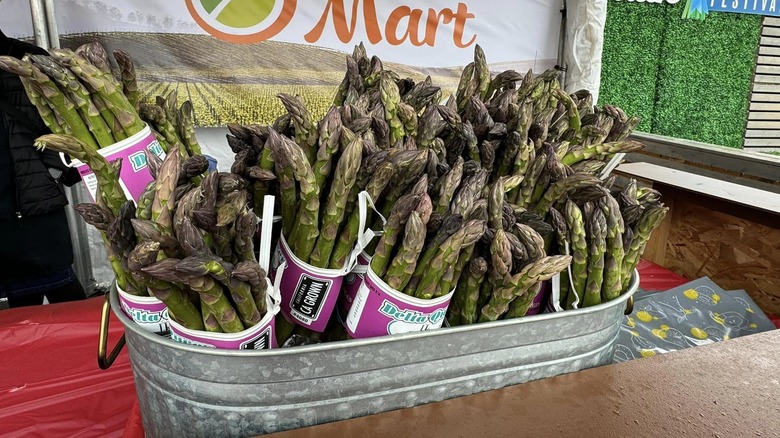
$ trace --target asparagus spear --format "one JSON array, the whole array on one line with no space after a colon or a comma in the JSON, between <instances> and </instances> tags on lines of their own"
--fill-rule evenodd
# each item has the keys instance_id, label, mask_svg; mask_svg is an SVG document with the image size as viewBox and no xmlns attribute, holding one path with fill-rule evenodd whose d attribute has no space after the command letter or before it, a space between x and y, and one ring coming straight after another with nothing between
<instances>
[{"instance_id":1,"label":"asparagus spear","mask_svg":"<svg viewBox=\"0 0 780 438\"><path fill-rule=\"evenodd\" d=\"M603 301L609 301L618 297L622 291L622 266L624 257L623 236L625 226L620 211L618 202L609 194L600 200L599 204L607 219L607 231L605 261L604 278L601 294Z\"/></svg>"},{"instance_id":2,"label":"asparagus spear","mask_svg":"<svg viewBox=\"0 0 780 438\"><path fill-rule=\"evenodd\" d=\"M55 62L47 56L37 55L32 55L28 58L55 82L65 94L76 106L82 118L98 143L100 147L106 147L116 142L110 130L110 128L103 119L91 99L88 91L85 86L81 83L71 71L63 67Z\"/></svg>"},{"instance_id":3,"label":"asparagus spear","mask_svg":"<svg viewBox=\"0 0 780 438\"><path fill-rule=\"evenodd\" d=\"M44 97L40 94L35 86L26 78L20 77L20 80L31 102L36 108L41 118L52 133L57 134L65 134L70 132L70 128L63 125L54 111Z\"/></svg>"},{"instance_id":4,"label":"asparagus spear","mask_svg":"<svg viewBox=\"0 0 780 438\"><path fill-rule=\"evenodd\" d=\"M349 255L354 247L358 237L359 225L360 218L359 211L356 210L351 213L349 220L339 236L339 239L334 248L331 257L329 268L334 269L339 269L343 268ZM386 162L381 165L373 175L370 180L365 189L371 198L374 200L378 199L389 183L395 173L396 166L390 162Z\"/></svg>"},{"instance_id":5,"label":"asparagus spear","mask_svg":"<svg viewBox=\"0 0 780 438\"><path fill-rule=\"evenodd\" d=\"M455 297L462 296L463 304L460 311L460 324L464 325L476 322L477 318L477 306L480 293L480 289L488 269L488 265L485 259L481 257L477 257L471 260L465 279L459 282ZM453 313L457 311L457 306Z\"/></svg>"},{"instance_id":6,"label":"asparagus spear","mask_svg":"<svg viewBox=\"0 0 780 438\"><path fill-rule=\"evenodd\" d=\"M178 150L181 155L186 158L189 154L186 148L179 138L176 130L173 125L168 119L163 109L159 106L140 103L138 109L141 118L150 125L156 128L156 131L160 133L164 141L168 146L169 150Z\"/></svg>"},{"instance_id":7,"label":"asparagus spear","mask_svg":"<svg viewBox=\"0 0 780 438\"><path fill-rule=\"evenodd\" d=\"M460 215L456 215L450 214L442 219L442 223L439 227L433 239L425 245L425 250L419 260L413 275L404 291L408 295L414 295L423 276L430 262L436 254L440 246L451 236L461 228L464 218ZM428 236L432 233L428 230Z\"/></svg>"},{"instance_id":8,"label":"asparagus spear","mask_svg":"<svg viewBox=\"0 0 780 438\"><path fill-rule=\"evenodd\" d=\"M4 70L17 75L28 80L45 99L50 102L54 110L63 120L64 124L70 127L71 133L88 147L94 150L98 149L99 145L79 115L73 102L66 98L66 97L49 77L28 61L24 60L20 60L9 56L2 56L0 59L0 68Z\"/></svg>"},{"instance_id":9,"label":"asparagus spear","mask_svg":"<svg viewBox=\"0 0 780 438\"><path fill-rule=\"evenodd\" d=\"M462 249L478 241L487 228L485 221L469 221L464 224L459 231L454 234L447 239L438 250L436 255L431 261L429 268L425 273L421 280L416 293L417 298L429 299L447 294L450 291L442 291L440 282L446 268L456 263Z\"/></svg>"},{"instance_id":10,"label":"asparagus spear","mask_svg":"<svg viewBox=\"0 0 780 438\"><path fill-rule=\"evenodd\" d=\"M416 209L423 195L417 194L409 194L401 197L398 202L394 205L386 224L384 228L384 232L378 244L371 261L371 268L380 278L384 277L388 265L391 261L396 242L411 213Z\"/></svg>"},{"instance_id":11,"label":"asparagus spear","mask_svg":"<svg viewBox=\"0 0 780 438\"><path fill-rule=\"evenodd\" d=\"M546 215L550 209L562 196L571 191L586 187L592 186L598 184L599 179L593 176L584 174L574 174L558 181L550 185L550 186L536 206L535 211L542 216Z\"/></svg>"},{"instance_id":12,"label":"asparagus spear","mask_svg":"<svg viewBox=\"0 0 780 438\"><path fill-rule=\"evenodd\" d=\"M173 220L175 204L175 199L172 199L177 184L180 165L180 157L177 151L172 151L166 157L160 170L156 181L155 194L152 206L152 218L161 228L165 233L172 234L173 230Z\"/></svg>"},{"instance_id":13,"label":"asparagus spear","mask_svg":"<svg viewBox=\"0 0 780 438\"><path fill-rule=\"evenodd\" d=\"M643 144L635 141L627 140L610 143L596 144L588 147L571 151L561 160L563 164L571 166L579 162L593 158L604 160L610 156L619 153L628 153L637 151L643 148Z\"/></svg>"},{"instance_id":14,"label":"asparagus spear","mask_svg":"<svg viewBox=\"0 0 780 438\"><path fill-rule=\"evenodd\" d=\"M194 109L190 100L183 102L178 113L178 136L187 150L190 157L202 156L202 151L195 134L194 121Z\"/></svg>"},{"instance_id":15,"label":"asparagus spear","mask_svg":"<svg viewBox=\"0 0 780 438\"><path fill-rule=\"evenodd\" d=\"M325 183L331 172L332 162L334 155L338 153L342 130L342 121L337 107L332 106L319 126L319 141L320 145L314 167L314 172L317 184L321 191L325 189Z\"/></svg>"},{"instance_id":16,"label":"asparagus spear","mask_svg":"<svg viewBox=\"0 0 780 438\"><path fill-rule=\"evenodd\" d=\"M654 206L650 206L643 214L632 233L633 237L629 248L626 252L622 268L622 290L626 290L630 283L631 278L653 230L660 225L668 212L668 208L658 205Z\"/></svg>"},{"instance_id":17,"label":"asparagus spear","mask_svg":"<svg viewBox=\"0 0 780 438\"><path fill-rule=\"evenodd\" d=\"M119 88L98 69L92 65L84 58L67 49L51 49L50 53L53 58L62 64L70 67L71 71L83 81L102 98L128 136L135 134L142 129L143 125L136 112L134 107L127 99Z\"/></svg>"},{"instance_id":18,"label":"asparagus spear","mask_svg":"<svg viewBox=\"0 0 780 438\"><path fill-rule=\"evenodd\" d=\"M257 216L252 212L248 210L244 210L238 217L235 224L236 230L236 236L234 244L235 248L235 252L238 256L239 260L243 262L256 261L253 239L257 229Z\"/></svg>"},{"instance_id":19,"label":"asparagus spear","mask_svg":"<svg viewBox=\"0 0 780 438\"><path fill-rule=\"evenodd\" d=\"M571 256L546 256L545 257L524 267L520 272L509 278L498 283L489 301L481 310L479 318L479 322L495 321L508 311L509 305L513 300L527 292L529 288L537 283L548 280L556 274L566 268L571 261Z\"/></svg>"},{"instance_id":20,"label":"asparagus spear","mask_svg":"<svg viewBox=\"0 0 780 438\"><path fill-rule=\"evenodd\" d=\"M296 188L291 160L281 136L275 130L271 130L266 147L273 151L274 163L280 186L281 212L283 230L283 234L288 241L290 240L297 213L298 195Z\"/></svg>"},{"instance_id":21,"label":"asparagus spear","mask_svg":"<svg viewBox=\"0 0 780 438\"><path fill-rule=\"evenodd\" d=\"M301 148L308 164L314 163L317 151L316 146L318 138L318 133L317 128L305 104L299 97L281 93L277 95L291 116L293 125L295 130L295 141Z\"/></svg>"},{"instance_id":22,"label":"asparagus spear","mask_svg":"<svg viewBox=\"0 0 780 438\"><path fill-rule=\"evenodd\" d=\"M36 148L41 149L48 148L58 152L62 152L87 164L96 176L98 181L98 189L107 206L114 215L118 215L120 210L126 199L119 183L118 174L105 159L94 149L89 147L78 138L68 135L48 134L38 138L35 143Z\"/></svg>"},{"instance_id":23,"label":"asparagus spear","mask_svg":"<svg viewBox=\"0 0 780 438\"><path fill-rule=\"evenodd\" d=\"M78 54L86 58L89 62L100 70L105 74L109 75L113 75L111 63L104 46L97 41L94 41L80 46L74 51Z\"/></svg>"},{"instance_id":24,"label":"asparagus spear","mask_svg":"<svg viewBox=\"0 0 780 438\"><path fill-rule=\"evenodd\" d=\"M338 235L339 229L344 218L347 197L355 184L357 175L361 162L363 146L361 138L357 138L346 147L338 162L326 207L323 213L322 228L316 246L311 254L310 263L315 266L324 268L328 266Z\"/></svg>"},{"instance_id":25,"label":"asparagus spear","mask_svg":"<svg viewBox=\"0 0 780 438\"><path fill-rule=\"evenodd\" d=\"M491 278L497 283L499 283L511 275L513 264L511 245L503 229L498 229L493 240L490 247L491 265Z\"/></svg>"},{"instance_id":26,"label":"asparagus spear","mask_svg":"<svg viewBox=\"0 0 780 438\"><path fill-rule=\"evenodd\" d=\"M542 291L543 284L539 282L530 287L526 292L512 301L509 305L508 312L504 315L504 319L512 319L526 316L527 313L537 296Z\"/></svg>"},{"instance_id":27,"label":"asparagus spear","mask_svg":"<svg viewBox=\"0 0 780 438\"><path fill-rule=\"evenodd\" d=\"M123 92L129 102L134 106L136 106L139 100L139 95L134 64L129 54L121 49L117 49L112 52L120 70L120 75L123 87Z\"/></svg>"},{"instance_id":28,"label":"asparagus spear","mask_svg":"<svg viewBox=\"0 0 780 438\"><path fill-rule=\"evenodd\" d=\"M388 74L384 73L380 75L379 87L381 103L384 110L384 114L385 120L389 126L390 130L390 134L389 141L391 145L402 139L404 135L404 127L398 115L398 107L401 102L400 92L396 84Z\"/></svg>"},{"instance_id":29,"label":"asparagus spear","mask_svg":"<svg viewBox=\"0 0 780 438\"><path fill-rule=\"evenodd\" d=\"M403 242L388 268L384 278L386 283L393 289L401 291L405 288L414 273L418 259L425 243L426 227L426 223L418 211L412 211L406 224Z\"/></svg>"},{"instance_id":30,"label":"asparagus spear","mask_svg":"<svg viewBox=\"0 0 780 438\"><path fill-rule=\"evenodd\" d=\"M256 262L244 261L237 264L234 268L231 274L236 279L249 283L251 289L251 293L257 308L261 315L264 315L267 311L266 295L267 291L266 274L264 270Z\"/></svg>"},{"instance_id":31,"label":"asparagus spear","mask_svg":"<svg viewBox=\"0 0 780 438\"><path fill-rule=\"evenodd\" d=\"M533 196L534 191L547 163L547 155L543 153L538 155L529 170L521 184L516 203L522 207L529 207Z\"/></svg>"},{"instance_id":32,"label":"asparagus spear","mask_svg":"<svg viewBox=\"0 0 780 438\"><path fill-rule=\"evenodd\" d=\"M601 292L603 281L606 245L607 223L606 217L600 209L595 209L587 220L589 240L589 253L588 276L583 301L583 307L593 306L601 303Z\"/></svg>"},{"instance_id":33,"label":"asparagus spear","mask_svg":"<svg viewBox=\"0 0 780 438\"><path fill-rule=\"evenodd\" d=\"M301 199L301 203L291 232L292 238L292 250L301 260L308 261L320 232L318 227L319 223L319 217L320 195L312 169L303 152L295 143L283 137L284 153L289 157L289 161L292 168L294 177L298 181Z\"/></svg>"},{"instance_id":34,"label":"asparagus spear","mask_svg":"<svg viewBox=\"0 0 780 438\"><path fill-rule=\"evenodd\" d=\"M237 311L240 319L245 328L249 328L258 324L262 320L262 316L257 307L249 283L241 281L231 276L233 266L226 262L213 258L209 259L201 258L189 258L182 261L181 266L189 261L194 264L196 259L199 263L203 263L209 274L215 278L227 288ZM189 267L186 269L196 269ZM185 269L181 267L178 269Z\"/></svg>"}]
</instances>

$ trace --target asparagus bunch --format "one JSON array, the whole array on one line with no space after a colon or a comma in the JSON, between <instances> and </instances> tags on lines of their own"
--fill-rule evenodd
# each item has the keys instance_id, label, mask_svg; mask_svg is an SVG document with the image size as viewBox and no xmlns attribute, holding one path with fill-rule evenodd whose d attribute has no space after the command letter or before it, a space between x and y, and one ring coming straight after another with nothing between
<instances>
[{"instance_id":1,"label":"asparagus bunch","mask_svg":"<svg viewBox=\"0 0 780 438\"><path fill-rule=\"evenodd\" d=\"M372 270L391 287L415 297L429 299L456 291L449 317L451 323L464 324L525 315L545 280L566 269L573 258L577 263L575 277L588 272L588 258L564 255L563 242L581 251L584 241L571 238L566 203L600 194L598 173L614 155L637 150L642 145L626 139L639 121L613 106L594 107L592 96L584 90L570 95L561 90L557 70L522 75L509 70L492 76L483 51L477 46L473 62L464 69L457 91L442 103L442 90L428 78L418 83L386 69L378 57L369 57L361 44L346 59L346 71L331 108L321 120L314 120L299 96L279 95L286 110L272 126L229 126L228 143L236 155L234 171L253 181L254 207L259 214L263 194L276 194L284 235L297 258L319 267L342 268L357 242L360 219L357 207L359 192L367 191L387 223L372 214L366 222L383 235L368 247ZM616 288L624 265L634 259L604 250L604 264L608 268L600 284ZM604 244L613 250L624 237L604 228ZM616 209L614 205L603 205L604 211Z\"/></svg>"},{"instance_id":2,"label":"asparagus bunch","mask_svg":"<svg viewBox=\"0 0 780 438\"><path fill-rule=\"evenodd\" d=\"M230 173L207 173L208 162L201 154L184 159L177 150L172 150L162 163L149 152L149 164L155 180L149 184L136 205L133 201L126 201L118 180L118 166L106 162L104 158L73 136L52 134L41 137L37 145L70 154L88 164L98 179L98 203L75 206L84 219L101 231L118 284L126 292L139 295L149 294L163 301L176 321L191 329L227 332L237 332L256 325L267 311L265 273L258 264L254 248L257 219L249 207L248 182L238 175Z\"/></svg>"},{"instance_id":3,"label":"asparagus bunch","mask_svg":"<svg viewBox=\"0 0 780 438\"><path fill-rule=\"evenodd\" d=\"M0 57L0 68L20 76L30 99L53 134L72 134L89 148L96 150L113 144L137 133L143 128L143 123L135 109L138 92L132 60L125 52L115 50L114 57L121 70L121 83L113 76L110 58L101 44L94 42L80 47L75 51L67 49L51 49L48 56L37 55L27 56L21 60L7 56Z\"/></svg>"},{"instance_id":4,"label":"asparagus bunch","mask_svg":"<svg viewBox=\"0 0 780 438\"><path fill-rule=\"evenodd\" d=\"M632 180L621 189L610 191L606 182L592 191L575 191L565 203L563 217L565 227L561 226L561 238L569 242L570 253L573 258L569 288L561 296L562 305L570 310L576 298L580 301L579 307L586 307L613 300L627 290L630 280L653 230L661 224L668 210L660 201L660 194L652 189L638 189L636 181ZM560 243L557 250L563 252Z\"/></svg>"}]
</instances>

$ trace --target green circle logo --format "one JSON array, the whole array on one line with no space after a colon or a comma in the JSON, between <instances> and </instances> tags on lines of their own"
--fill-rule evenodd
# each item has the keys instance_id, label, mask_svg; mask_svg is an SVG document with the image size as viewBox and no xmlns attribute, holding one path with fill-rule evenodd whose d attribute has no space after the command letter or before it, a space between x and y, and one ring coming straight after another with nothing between
<instances>
[{"instance_id":1,"label":"green circle logo","mask_svg":"<svg viewBox=\"0 0 780 438\"><path fill-rule=\"evenodd\" d=\"M293 17L296 6L298 0L186 0L187 7L195 20L202 28L215 37L225 40L238 43L252 43L266 40L274 36L284 29Z\"/></svg>"}]
</instances>

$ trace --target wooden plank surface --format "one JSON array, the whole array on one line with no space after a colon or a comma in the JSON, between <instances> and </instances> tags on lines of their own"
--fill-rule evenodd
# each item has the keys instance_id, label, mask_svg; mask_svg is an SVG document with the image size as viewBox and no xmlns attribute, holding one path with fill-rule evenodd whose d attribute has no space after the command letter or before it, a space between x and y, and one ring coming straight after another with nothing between
<instances>
[{"instance_id":1,"label":"wooden plank surface","mask_svg":"<svg viewBox=\"0 0 780 438\"><path fill-rule=\"evenodd\" d=\"M756 83L771 84L775 85L780 84L780 76L761 74L757 74L754 76L754 80Z\"/></svg>"},{"instance_id":2,"label":"wooden plank surface","mask_svg":"<svg viewBox=\"0 0 780 438\"><path fill-rule=\"evenodd\" d=\"M779 92L777 94L769 93L764 93L756 92L755 88L754 86L754 91L751 95L750 100L751 102L762 103L776 103L780 106L780 85L770 85ZM755 86L760 85L759 83Z\"/></svg>"},{"instance_id":3,"label":"wooden plank surface","mask_svg":"<svg viewBox=\"0 0 780 438\"><path fill-rule=\"evenodd\" d=\"M749 114L748 120L763 121L780 121L780 112L766 111L750 111Z\"/></svg>"},{"instance_id":4,"label":"wooden plank surface","mask_svg":"<svg viewBox=\"0 0 780 438\"><path fill-rule=\"evenodd\" d=\"M719 179L724 179L728 180L739 179L741 184L774 192L780 192L780 185L778 175L780 175L780 157L768 154L756 152L749 149L742 150L654 134L635 132L630 138L646 145L644 150L626 156L629 161L639 162L645 161L685 171L691 171Z\"/></svg>"},{"instance_id":5,"label":"wooden plank surface","mask_svg":"<svg viewBox=\"0 0 780 438\"><path fill-rule=\"evenodd\" d=\"M744 147L775 147L780 148L780 131L778 131L778 138L746 138L744 141Z\"/></svg>"},{"instance_id":6,"label":"wooden plank surface","mask_svg":"<svg viewBox=\"0 0 780 438\"><path fill-rule=\"evenodd\" d=\"M780 48L776 47L765 46L761 46L759 49L759 55L771 55L776 56L780 55Z\"/></svg>"},{"instance_id":7,"label":"wooden plank surface","mask_svg":"<svg viewBox=\"0 0 780 438\"><path fill-rule=\"evenodd\" d=\"M653 357L638 359L450 400L278 433L265 436L272 438L370 437L375 438L440 437L458 438L469 437L511 438L520 437L569 438L576 437L622 438L671 437L699 438L726 437L778 437L780 429L780 394L777 383L780 379L780 331L776 330Z\"/></svg>"},{"instance_id":8,"label":"wooden plank surface","mask_svg":"<svg viewBox=\"0 0 780 438\"><path fill-rule=\"evenodd\" d=\"M776 37L780 37L780 27L775 27L767 26L765 25L762 30L762 36Z\"/></svg>"},{"instance_id":9,"label":"wooden plank surface","mask_svg":"<svg viewBox=\"0 0 780 438\"><path fill-rule=\"evenodd\" d=\"M780 121L748 121L747 125L747 129L780 129Z\"/></svg>"},{"instance_id":10,"label":"wooden plank surface","mask_svg":"<svg viewBox=\"0 0 780 438\"><path fill-rule=\"evenodd\" d=\"M779 47L780 47L780 38L774 37L768 37L762 36L760 40L760 45L764 46Z\"/></svg>"},{"instance_id":11,"label":"wooden plank surface","mask_svg":"<svg viewBox=\"0 0 780 438\"><path fill-rule=\"evenodd\" d=\"M757 65L755 71L756 74L769 75L780 75L780 67L775 65Z\"/></svg>"},{"instance_id":12,"label":"wooden plank surface","mask_svg":"<svg viewBox=\"0 0 780 438\"><path fill-rule=\"evenodd\" d=\"M780 195L762 190L752 188L713 178L698 175L648 163L626 163L619 166L615 171L621 174L671 186L753 208L780 215Z\"/></svg>"},{"instance_id":13,"label":"wooden plank surface","mask_svg":"<svg viewBox=\"0 0 780 438\"><path fill-rule=\"evenodd\" d=\"M766 26L776 26L780 27L780 18L767 16L764 18L763 25Z\"/></svg>"},{"instance_id":14,"label":"wooden plank surface","mask_svg":"<svg viewBox=\"0 0 780 438\"><path fill-rule=\"evenodd\" d=\"M780 137L780 130L747 130L745 136L747 138L776 138Z\"/></svg>"},{"instance_id":15,"label":"wooden plank surface","mask_svg":"<svg viewBox=\"0 0 780 438\"><path fill-rule=\"evenodd\" d=\"M780 86L774 84L770 84L754 83L753 88L753 93L764 93L775 94L780 93Z\"/></svg>"},{"instance_id":16,"label":"wooden plank surface","mask_svg":"<svg viewBox=\"0 0 780 438\"><path fill-rule=\"evenodd\" d=\"M780 56L770 56L762 55L757 58L757 64L762 65L780 65ZM780 29L777 30L780 31Z\"/></svg>"}]
</instances>

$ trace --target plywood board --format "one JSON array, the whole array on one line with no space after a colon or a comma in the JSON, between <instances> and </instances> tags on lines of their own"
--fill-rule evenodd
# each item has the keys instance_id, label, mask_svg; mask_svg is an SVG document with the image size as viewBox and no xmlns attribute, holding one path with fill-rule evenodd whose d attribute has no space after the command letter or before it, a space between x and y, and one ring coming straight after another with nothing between
<instances>
[{"instance_id":1,"label":"plywood board","mask_svg":"<svg viewBox=\"0 0 780 438\"><path fill-rule=\"evenodd\" d=\"M724 289L745 289L764 311L776 315L780 315L780 216L752 212L742 207L661 185L655 185L673 204L670 223L662 265L688 278L709 277Z\"/></svg>"}]
</instances>

